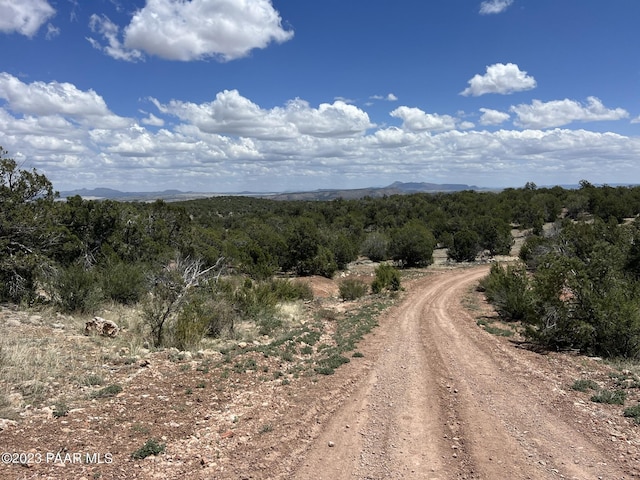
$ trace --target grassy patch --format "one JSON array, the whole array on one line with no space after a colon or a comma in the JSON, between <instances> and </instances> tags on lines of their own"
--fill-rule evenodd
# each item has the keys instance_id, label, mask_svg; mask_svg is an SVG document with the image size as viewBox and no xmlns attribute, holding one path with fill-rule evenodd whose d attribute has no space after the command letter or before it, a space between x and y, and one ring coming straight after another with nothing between
<instances>
[{"instance_id":1,"label":"grassy patch","mask_svg":"<svg viewBox=\"0 0 640 480\"><path fill-rule=\"evenodd\" d=\"M94 392L89 396L92 398L103 398L112 397L123 391L121 386L117 384L113 384Z\"/></svg>"},{"instance_id":2,"label":"grassy patch","mask_svg":"<svg viewBox=\"0 0 640 480\"><path fill-rule=\"evenodd\" d=\"M507 328L507 329L499 327L493 325L494 321L482 318L484 319L480 319L476 321L477 325L482 327L484 330L493 335L507 337L511 337L516 333L511 329Z\"/></svg>"},{"instance_id":3,"label":"grassy patch","mask_svg":"<svg viewBox=\"0 0 640 480\"><path fill-rule=\"evenodd\" d=\"M350 361L348 358L338 354L334 354L330 356L320 360L316 368L315 369L317 373L325 375L329 375L334 373L335 369L339 368L342 365Z\"/></svg>"},{"instance_id":4,"label":"grassy patch","mask_svg":"<svg viewBox=\"0 0 640 480\"><path fill-rule=\"evenodd\" d=\"M623 415L626 417L633 418L635 424L640 424L640 404L634 406L626 408L624 411Z\"/></svg>"},{"instance_id":5,"label":"grassy patch","mask_svg":"<svg viewBox=\"0 0 640 480\"><path fill-rule=\"evenodd\" d=\"M81 384L84 386L98 386L103 384L104 382L103 378L101 376L93 374L90 374L86 376L81 380Z\"/></svg>"},{"instance_id":6,"label":"grassy patch","mask_svg":"<svg viewBox=\"0 0 640 480\"><path fill-rule=\"evenodd\" d=\"M590 401L597 403L602 403L609 404L624 405L626 398L626 393L622 390L617 390L613 391L607 390L600 390L599 392L591 396Z\"/></svg>"},{"instance_id":7,"label":"grassy patch","mask_svg":"<svg viewBox=\"0 0 640 480\"><path fill-rule=\"evenodd\" d=\"M595 381L588 379L580 379L575 381L571 386L572 389L578 391L582 392L586 392L589 390L596 390L600 387L598 385Z\"/></svg>"},{"instance_id":8,"label":"grassy patch","mask_svg":"<svg viewBox=\"0 0 640 480\"><path fill-rule=\"evenodd\" d=\"M614 382L617 387L625 389L632 388L640 388L640 378L634 374L627 370L620 372L613 372L609 374L609 377L612 378Z\"/></svg>"},{"instance_id":9,"label":"grassy patch","mask_svg":"<svg viewBox=\"0 0 640 480\"><path fill-rule=\"evenodd\" d=\"M249 358L242 361L235 363L233 368L234 372L239 373L243 373L248 370L257 370L257 362L253 358Z\"/></svg>"},{"instance_id":10,"label":"grassy patch","mask_svg":"<svg viewBox=\"0 0 640 480\"><path fill-rule=\"evenodd\" d=\"M149 434L150 430L146 426L136 423L131 426L131 431L136 434L142 434L146 435Z\"/></svg>"},{"instance_id":11,"label":"grassy patch","mask_svg":"<svg viewBox=\"0 0 640 480\"><path fill-rule=\"evenodd\" d=\"M339 283L339 293L341 298L346 301L351 301L356 300L364 296L367 292L368 288L366 284L360 280L356 279L346 279Z\"/></svg>"}]
</instances>

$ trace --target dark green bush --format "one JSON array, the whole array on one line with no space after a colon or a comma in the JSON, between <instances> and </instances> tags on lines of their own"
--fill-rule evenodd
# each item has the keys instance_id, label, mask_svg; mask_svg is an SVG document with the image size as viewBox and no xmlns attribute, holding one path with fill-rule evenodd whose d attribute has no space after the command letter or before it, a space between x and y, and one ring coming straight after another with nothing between
<instances>
[{"instance_id":1,"label":"dark green bush","mask_svg":"<svg viewBox=\"0 0 640 480\"><path fill-rule=\"evenodd\" d=\"M55 274L50 288L55 292L53 297L61 310L65 312L94 313L98 308L103 298L98 279L94 271L85 268L79 265L72 265L66 268L62 268Z\"/></svg>"},{"instance_id":2,"label":"dark green bush","mask_svg":"<svg viewBox=\"0 0 640 480\"><path fill-rule=\"evenodd\" d=\"M144 266L137 264L118 261L109 261L100 269L99 278L104 297L115 301L122 304L129 305L137 303L140 299L145 289L146 283Z\"/></svg>"},{"instance_id":3,"label":"dark green bush","mask_svg":"<svg viewBox=\"0 0 640 480\"><path fill-rule=\"evenodd\" d=\"M625 401L626 397L626 392L622 390L617 390L613 391L607 390L601 390L590 398L591 402L610 404L623 405Z\"/></svg>"},{"instance_id":4,"label":"dark green bush","mask_svg":"<svg viewBox=\"0 0 640 480\"><path fill-rule=\"evenodd\" d=\"M481 286L485 292L486 297L495 307L499 315L505 320L510 321L526 319L532 313L532 299L526 270L521 266L510 266L504 267L498 263L491 266L490 274L481 281Z\"/></svg>"},{"instance_id":5,"label":"dark green bush","mask_svg":"<svg viewBox=\"0 0 640 480\"><path fill-rule=\"evenodd\" d=\"M572 384L571 389L582 392L586 392L590 389L595 390L599 388L598 384L594 380L581 379L576 381Z\"/></svg>"},{"instance_id":6,"label":"dark green bush","mask_svg":"<svg viewBox=\"0 0 640 480\"><path fill-rule=\"evenodd\" d=\"M640 404L634 406L626 408L623 413L625 417L632 418L634 419L634 423L639 424L640 424Z\"/></svg>"},{"instance_id":7,"label":"dark green bush","mask_svg":"<svg viewBox=\"0 0 640 480\"><path fill-rule=\"evenodd\" d=\"M457 232L453 235L453 245L447 250L447 257L457 262L470 262L474 261L480 249L479 243L480 239L477 233L468 229L464 229Z\"/></svg>"},{"instance_id":8,"label":"dark green bush","mask_svg":"<svg viewBox=\"0 0 640 480\"><path fill-rule=\"evenodd\" d=\"M149 456L153 455L157 455L165 451L165 445L160 443L154 439L149 439L144 445L135 451L131 455L132 459L138 460L143 459Z\"/></svg>"},{"instance_id":9,"label":"dark green bush","mask_svg":"<svg viewBox=\"0 0 640 480\"><path fill-rule=\"evenodd\" d=\"M372 283L371 287L374 294L380 293L386 289L393 291L398 291L401 287L400 273L397 269L390 265L383 264L376 267L375 272L376 277Z\"/></svg>"},{"instance_id":10,"label":"dark green bush","mask_svg":"<svg viewBox=\"0 0 640 480\"><path fill-rule=\"evenodd\" d=\"M422 267L430 265L433 261L433 251L436 245L435 237L423 222L416 220L411 220L401 227L392 232L389 248L392 258L396 261L403 267Z\"/></svg>"},{"instance_id":11,"label":"dark green bush","mask_svg":"<svg viewBox=\"0 0 640 480\"><path fill-rule=\"evenodd\" d=\"M216 332L210 332L216 319L216 306L209 302L201 295L193 295L183 306L179 312L171 336L170 341L166 346L172 346L180 350L191 350L197 348L205 335L212 333L217 337L223 328L220 324Z\"/></svg>"}]
</instances>

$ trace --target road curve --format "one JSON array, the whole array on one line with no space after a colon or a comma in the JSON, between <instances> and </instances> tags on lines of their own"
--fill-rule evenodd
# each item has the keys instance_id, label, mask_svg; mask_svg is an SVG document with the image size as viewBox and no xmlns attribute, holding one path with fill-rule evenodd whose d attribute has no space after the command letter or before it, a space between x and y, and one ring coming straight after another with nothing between
<instances>
[{"instance_id":1,"label":"road curve","mask_svg":"<svg viewBox=\"0 0 640 480\"><path fill-rule=\"evenodd\" d=\"M509 342L489 334L476 326L475 320L459 302L488 270L486 266L439 271L415 281L405 298L378 329L368 348L375 348L374 363L342 406L330 420L300 462L294 478L301 480L321 479L559 479L622 479L631 477L616 466L616 462L597 440L582 429L572 413L558 407L557 393L550 391L542 356L516 348Z\"/></svg>"}]
</instances>

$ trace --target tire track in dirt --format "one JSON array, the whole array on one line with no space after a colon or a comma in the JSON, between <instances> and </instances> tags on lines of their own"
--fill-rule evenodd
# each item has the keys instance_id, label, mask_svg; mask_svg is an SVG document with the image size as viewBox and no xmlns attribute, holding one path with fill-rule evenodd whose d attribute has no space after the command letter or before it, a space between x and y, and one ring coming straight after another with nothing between
<instances>
[{"instance_id":1,"label":"tire track in dirt","mask_svg":"<svg viewBox=\"0 0 640 480\"><path fill-rule=\"evenodd\" d=\"M332 418L302 461L294 479L505 479L622 479L631 477L618 469L598 440L580 431L579 422L569 413L556 409L557 395L545 380L544 359L535 353L515 349L513 345L478 328L473 318L460 306L460 300L473 285L489 271L487 266L438 272L417 281L403 301L379 329L372 344L379 348L372 367L356 389Z\"/></svg>"}]
</instances>

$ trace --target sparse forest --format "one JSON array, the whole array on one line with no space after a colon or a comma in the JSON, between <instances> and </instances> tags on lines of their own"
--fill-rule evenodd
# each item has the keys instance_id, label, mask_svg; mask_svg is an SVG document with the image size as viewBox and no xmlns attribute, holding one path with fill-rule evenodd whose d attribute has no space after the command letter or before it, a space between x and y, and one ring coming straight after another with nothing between
<instances>
[{"instance_id":1,"label":"sparse forest","mask_svg":"<svg viewBox=\"0 0 640 480\"><path fill-rule=\"evenodd\" d=\"M184 347L202 335L218 335L222 329L233 329L234 319L252 315L266 322L264 313L282 298L308 298L310 291L288 277L318 275L330 278L360 256L401 269L431 265L435 248L446 247L451 262L473 261L482 253L491 256L508 254L513 244L512 227L530 231L521 253L521 265L495 266L482 285L503 318L525 323L528 338L548 348L569 348L605 356L640 356L640 222L633 219L640 213L640 187L597 187L583 180L579 189L540 188L530 183L521 188L492 192L469 191L327 201L284 201L234 196L170 203L142 203L84 200L78 196L58 202L51 182L39 172L23 170L0 148L0 301L27 304L47 303L64 312L93 312L105 301L141 305L157 345L169 344ZM395 269L382 269L373 291L399 290L400 277ZM361 285L344 285L345 299L363 294Z\"/></svg>"}]
</instances>

